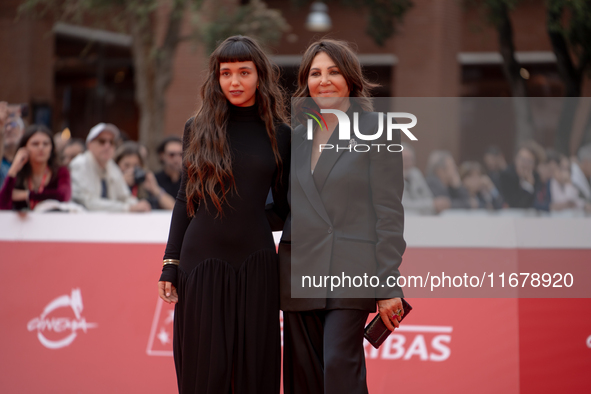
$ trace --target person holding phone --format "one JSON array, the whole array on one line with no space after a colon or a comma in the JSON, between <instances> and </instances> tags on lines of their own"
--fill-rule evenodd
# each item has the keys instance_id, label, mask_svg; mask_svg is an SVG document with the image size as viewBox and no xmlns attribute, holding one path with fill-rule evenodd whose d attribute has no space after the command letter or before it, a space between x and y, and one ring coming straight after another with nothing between
<instances>
[{"instance_id":1,"label":"person holding phone","mask_svg":"<svg viewBox=\"0 0 591 394\"><path fill-rule=\"evenodd\" d=\"M0 187L1 187L14 159L20 141L25 129L24 123L21 117L21 108L19 105L17 110L14 105L10 105L4 101L0 101Z\"/></svg>"},{"instance_id":2,"label":"person holding phone","mask_svg":"<svg viewBox=\"0 0 591 394\"><path fill-rule=\"evenodd\" d=\"M13 209L17 210L32 209L41 201L51 199L66 202L70 200L71 195L70 174L67 168L59 165L51 133L45 126L35 124L28 127L21 139L13 161L0 191L0 209L7 210Z\"/></svg>"},{"instance_id":3,"label":"person holding phone","mask_svg":"<svg viewBox=\"0 0 591 394\"><path fill-rule=\"evenodd\" d=\"M281 306L284 320L284 394L363 394L368 393L363 343L365 326L369 313L376 311L376 302L383 322L391 330L398 326L402 315L402 290L397 287L383 288L357 287L353 289L342 287L331 290L329 286L303 286L304 276L376 276L385 284L387 277L397 277L406 245L403 236L404 213L401 201L404 186L402 156L400 152L375 151L363 152L346 149L357 141L339 141L338 118L330 113L322 113L324 121L314 127L313 136L309 137L305 113L318 114L324 109L338 110L347 114L352 122L357 116L360 132L367 135L376 133L381 115L373 111L368 91L374 86L364 78L359 61L346 42L324 39L310 45L304 54L298 73L298 86L292 118L297 118L301 124L294 131L289 200L291 210L286 222L279 246ZM400 144L400 130L393 132L391 142L384 135L371 143ZM320 149L321 146L339 146L340 149Z\"/></svg>"},{"instance_id":4,"label":"person holding phone","mask_svg":"<svg viewBox=\"0 0 591 394\"><path fill-rule=\"evenodd\" d=\"M262 394L277 394L280 388L280 344L278 262L272 230L265 211L268 192L272 189L277 213L285 220L288 209L286 198L290 157L291 128L284 123L285 111L278 71L255 41L245 36L233 36L222 42L210 57L207 78L201 89L202 105L195 116L186 122L183 137L183 169L180 188L173 211L169 236L164 255L162 274L158 283L159 296L168 303L175 303L173 338L173 349L179 392L183 394L253 393Z\"/></svg>"}]
</instances>

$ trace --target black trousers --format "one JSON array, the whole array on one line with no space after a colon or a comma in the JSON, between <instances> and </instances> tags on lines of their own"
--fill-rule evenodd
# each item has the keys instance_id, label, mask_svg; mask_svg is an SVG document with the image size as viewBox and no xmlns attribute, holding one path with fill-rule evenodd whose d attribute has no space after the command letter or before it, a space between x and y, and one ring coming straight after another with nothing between
<instances>
[{"instance_id":1,"label":"black trousers","mask_svg":"<svg viewBox=\"0 0 591 394\"><path fill-rule=\"evenodd\" d=\"M284 394L367 394L366 370L363 343L363 331L369 312L358 310L338 309L336 310L319 310L299 312L284 312L284 359L283 368Z\"/></svg>"}]
</instances>

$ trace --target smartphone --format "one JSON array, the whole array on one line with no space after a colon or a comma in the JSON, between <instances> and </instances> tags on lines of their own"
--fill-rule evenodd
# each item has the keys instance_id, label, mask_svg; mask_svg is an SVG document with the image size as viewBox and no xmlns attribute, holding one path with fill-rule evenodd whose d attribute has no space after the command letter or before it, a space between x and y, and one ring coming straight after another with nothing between
<instances>
[{"instance_id":1,"label":"smartphone","mask_svg":"<svg viewBox=\"0 0 591 394\"><path fill-rule=\"evenodd\" d=\"M9 117L12 116L16 116L20 117L25 118L28 116L29 110L29 106L26 102L21 104L9 104L7 107Z\"/></svg>"}]
</instances>

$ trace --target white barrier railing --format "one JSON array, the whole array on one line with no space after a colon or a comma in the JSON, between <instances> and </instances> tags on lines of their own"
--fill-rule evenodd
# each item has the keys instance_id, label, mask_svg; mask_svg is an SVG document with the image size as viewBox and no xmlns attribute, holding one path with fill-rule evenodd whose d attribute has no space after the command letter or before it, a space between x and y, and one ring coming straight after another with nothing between
<instances>
[{"instance_id":1,"label":"white barrier railing","mask_svg":"<svg viewBox=\"0 0 591 394\"><path fill-rule=\"evenodd\" d=\"M506 215L494 216L472 215L446 215L434 217L410 216L405 217L405 237L408 247L529 248L572 249L591 249L591 218L545 217L525 217ZM30 213L23 215L13 212L0 212L0 241L40 241L118 243L166 243L169 230L171 213L167 211L156 211L149 213L106 213L100 212L86 213ZM274 233L277 243L281 233Z\"/></svg>"}]
</instances>

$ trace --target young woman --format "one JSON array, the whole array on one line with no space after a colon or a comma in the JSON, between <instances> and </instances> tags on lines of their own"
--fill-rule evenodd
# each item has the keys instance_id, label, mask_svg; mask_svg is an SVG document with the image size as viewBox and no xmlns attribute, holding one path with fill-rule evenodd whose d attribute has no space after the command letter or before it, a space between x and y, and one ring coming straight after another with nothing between
<instances>
[{"instance_id":1,"label":"young woman","mask_svg":"<svg viewBox=\"0 0 591 394\"><path fill-rule=\"evenodd\" d=\"M19 210L28 208L33 209L40 201L51 199L66 202L70 200L71 194L70 174L66 167L60 167L56 153L52 136L48 128L42 125L35 124L28 127L20 141L19 147L0 191L0 209L8 210L12 209Z\"/></svg>"},{"instance_id":2,"label":"young woman","mask_svg":"<svg viewBox=\"0 0 591 394\"><path fill-rule=\"evenodd\" d=\"M154 174L150 171L144 169L144 161L141 153L140 144L134 141L126 141L119 147L115 153L114 161L118 165L133 196L139 199L146 199L150 204L152 209L161 209L172 210L175 203L174 198L164 191L159 185ZM142 179L136 179L139 170Z\"/></svg>"},{"instance_id":3,"label":"young woman","mask_svg":"<svg viewBox=\"0 0 591 394\"><path fill-rule=\"evenodd\" d=\"M278 70L269 61L257 43L248 37L236 36L226 39L212 54L209 61L209 74L201 90L202 105L195 117L186 122L183 139L183 170L180 189L173 212L169 237L164 256L163 272L158 285L160 297L165 301L175 303L173 350L180 393L278 393L280 377L280 345L278 275L276 248L265 212L266 198L271 187L275 198L276 210L284 219L289 208L285 199L288 178L291 129L284 123L284 105L278 79Z\"/></svg>"},{"instance_id":4,"label":"young woman","mask_svg":"<svg viewBox=\"0 0 591 394\"><path fill-rule=\"evenodd\" d=\"M293 132L294 155L291 170L290 202L291 210L279 246L280 268L281 308L284 312L284 394L298 394L367 393L363 333L369 312L375 312L377 302L382 320L391 331L398 326L402 308L400 288L342 287L330 291L330 286L310 286L300 285L305 277L377 276L383 284L388 277L399 277L398 269L406 246L403 236L404 215L401 200L404 185L402 159L400 152L379 151L359 152L342 148L356 141L339 141L338 120L335 115L324 113L323 127L316 127L309 139L306 118ZM291 118L328 109L336 109L347 113L352 121L357 112L361 134L375 134L380 115L372 111L372 104L368 96L371 85L363 76L358 59L345 42L326 39L312 44L304 53L298 76L297 102ZM400 133L393 133L393 141L386 141L385 132L381 138L371 143L400 144ZM341 149L320 149L321 144L341 147Z\"/></svg>"}]
</instances>

